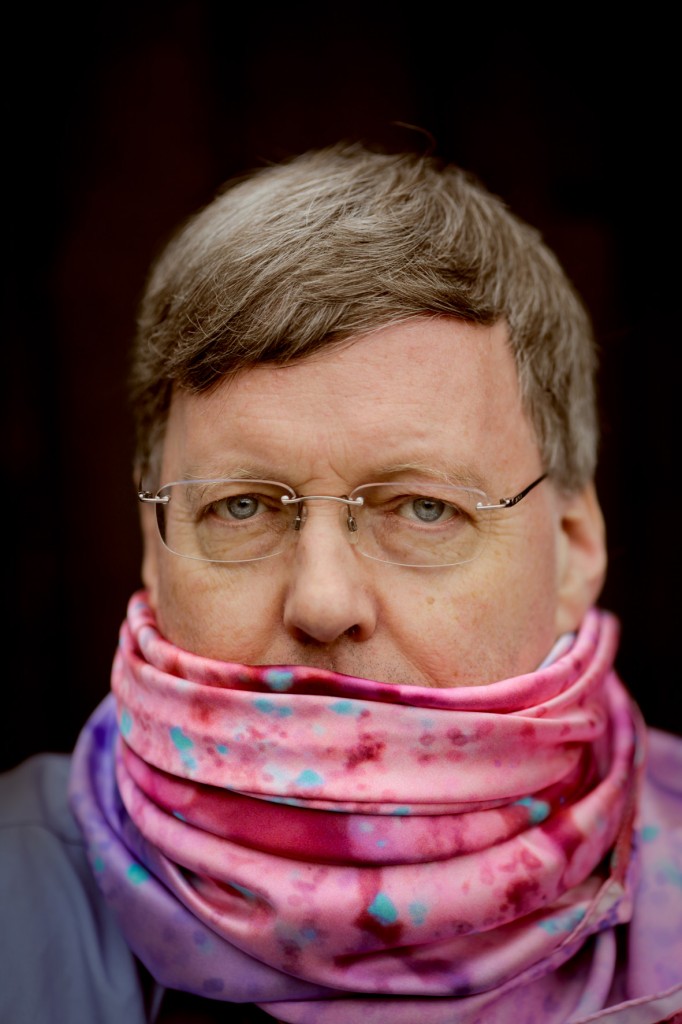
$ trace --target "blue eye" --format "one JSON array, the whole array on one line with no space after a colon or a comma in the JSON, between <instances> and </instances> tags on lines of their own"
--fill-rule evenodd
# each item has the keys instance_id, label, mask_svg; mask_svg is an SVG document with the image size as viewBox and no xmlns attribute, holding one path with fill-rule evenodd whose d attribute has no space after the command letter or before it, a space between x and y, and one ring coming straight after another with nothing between
<instances>
[{"instance_id":1,"label":"blue eye","mask_svg":"<svg viewBox=\"0 0 682 1024\"><path fill-rule=\"evenodd\" d=\"M257 513L259 504L258 500L250 495L240 495L230 499L227 503L227 507L230 513L234 518L241 519L249 518Z\"/></svg>"},{"instance_id":2,"label":"blue eye","mask_svg":"<svg viewBox=\"0 0 682 1024\"><path fill-rule=\"evenodd\" d=\"M220 518L237 520L242 521L252 518L262 511L263 505L258 495L248 494L237 494L211 503L210 510Z\"/></svg>"},{"instance_id":3,"label":"blue eye","mask_svg":"<svg viewBox=\"0 0 682 1024\"><path fill-rule=\"evenodd\" d=\"M446 508L445 503L432 499L424 498L414 500L413 505L416 516L426 522L433 522L439 520Z\"/></svg>"},{"instance_id":4,"label":"blue eye","mask_svg":"<svg viewBox=\"0 0 682 1024\"><path fill-rule=\"evenodd\" d=\"M405 518L415 520L426 524L446 521L454 516L456 512L452 505L437 499L425 496L414 496L400 505L397 512Z\"/></svg>"}]
</instances>

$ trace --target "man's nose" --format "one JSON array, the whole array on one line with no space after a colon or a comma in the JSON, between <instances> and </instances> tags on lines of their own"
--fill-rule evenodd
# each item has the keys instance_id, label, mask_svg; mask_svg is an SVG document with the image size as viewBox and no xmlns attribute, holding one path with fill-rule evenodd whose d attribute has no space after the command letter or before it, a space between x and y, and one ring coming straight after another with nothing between
<instances>
[{"instance_id":1,"label":"man's nose","mask_svg":"<svg viewBox=\"0 0 682 1024\"><path fill-rule=\"evenodd\" d=\"M357 640L367 640L375 631L377 619L376 598L369 585L366 562L353 545L346 521L347 513L339 514L338 506L314 507L311 502L306 521L298 533L292 558L284 606L284 626L298 640L330 644L346 634Z\"/></svg>"}]
</instances>

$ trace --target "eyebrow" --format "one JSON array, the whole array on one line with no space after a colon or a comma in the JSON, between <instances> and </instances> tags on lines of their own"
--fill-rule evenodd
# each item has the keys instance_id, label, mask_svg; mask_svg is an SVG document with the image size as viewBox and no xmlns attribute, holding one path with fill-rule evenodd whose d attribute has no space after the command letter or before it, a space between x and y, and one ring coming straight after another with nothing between
<instances>
[{"instance_id":1,"label":"eyebrow","mask_svg":"<svg viewBox=\"0 0 682 1024\"><path fill-rule=\"evenodd\" d=\"M412 474L445 483L486 490L486 482L480 473L471 466L461 462L442 462L440 466L422 461L380 464L362 482L377 482L408 474ZM177 479L192 481L222 479L251 480L269 480L274 482L289 483L279 472L264 464L256 464L226 467L225 464L212 461L203 465L200 470L196 465L185 467L184 474Z\"/></svg>"},{"instance_id":2,"label":"eyebrow","mask_svg":"<svg viewBox=\"0 0 682 1024\"><path fill-rule=\"evenodd\" d=\"M460 462L443 462L439 465L418 461L383 465L377 469L377 479L384 479L408 473L412 473L445 483L455 484L461 486L484 489L485 483L481 474L470 465Z\"/></svg>"},{"instance_id":3,"label":"eyebrow","mask_svg":"<svg viewBox=\"0 0 682 1024\"><path fill-rule=\"evenodd\" d=\"M255 464L236 466L232 465L226 466L223 462L209 461L199 468L194 464L187 466L180 470L181 475L177 480L193 481L227 479L246 480L259 480L276 479L264 466Z\"/></svg>"}]
</instances>

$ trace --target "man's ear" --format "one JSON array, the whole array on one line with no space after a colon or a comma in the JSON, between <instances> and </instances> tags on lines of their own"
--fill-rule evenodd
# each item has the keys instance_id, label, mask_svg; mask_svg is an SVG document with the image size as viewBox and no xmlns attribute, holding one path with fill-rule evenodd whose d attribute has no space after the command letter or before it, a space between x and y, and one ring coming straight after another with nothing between
<instances>
[{"instance_id":1,"label":"man's ear","mask_svg":"<svg viewBox=\"0 0 682 1024\"><path fill-rule=\"evenodd\" d=\"M159 575L159 563L158 565L160 540L156 520L156 505L140 502L140 523L143 545L143 551L141 575L143 583L149 594L150 602L153 608L157 607ZM136 481L136 487L139 486L139 477Z\"/></svg>"},{"instance_id":2,"label":"man's ear","mask_svg":"<svg viewBox=\"0 0 682 1024\"><path fill-rule=\"evenodd\" d=\"M581 491L561 499L561 509L559 527L558 589L556 610L557 620L557 635L577 629L586 612L597 600L604 584L607 560L604 522L594 486L591 482Z\"/></svg>"}]
</instances>

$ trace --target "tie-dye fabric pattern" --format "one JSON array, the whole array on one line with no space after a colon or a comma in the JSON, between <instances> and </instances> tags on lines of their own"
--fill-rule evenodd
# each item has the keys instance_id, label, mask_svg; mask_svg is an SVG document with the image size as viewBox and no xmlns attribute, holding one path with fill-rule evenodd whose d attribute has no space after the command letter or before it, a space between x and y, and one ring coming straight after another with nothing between
<instances>
[{"instance_id":1,"label":"tie-dye fabric pattern","mask_svg":"<svg viewBox=\"0 0 682 1024\"><path fill-rule=\"evenodd\" d=\"M283 1021L349 1024L358 1020L438 1023L510 1020L554 1022L578 1021L603 1010L617 981L615 927L632 919L643 857L649 857L658 834L636 829L646 745L642 719L612 669L619 631L614 617L593 609L570 649L537 672L482 687L438 689L392 685L298 666L251 667L199 658L162 639L143 593L131 601L112 675L112 691L83 731L74 758L71 804L87 838L94 872L133 950L162 984L233 1002L255 1002ZM675 990L681 979L672 967L632 978L620 998L631 1001ZM659 891L653 914L635 908L650 936L665 926ZM665 939L680 943L680 925L670 919Z\"/></svg>"}]
</instances>

